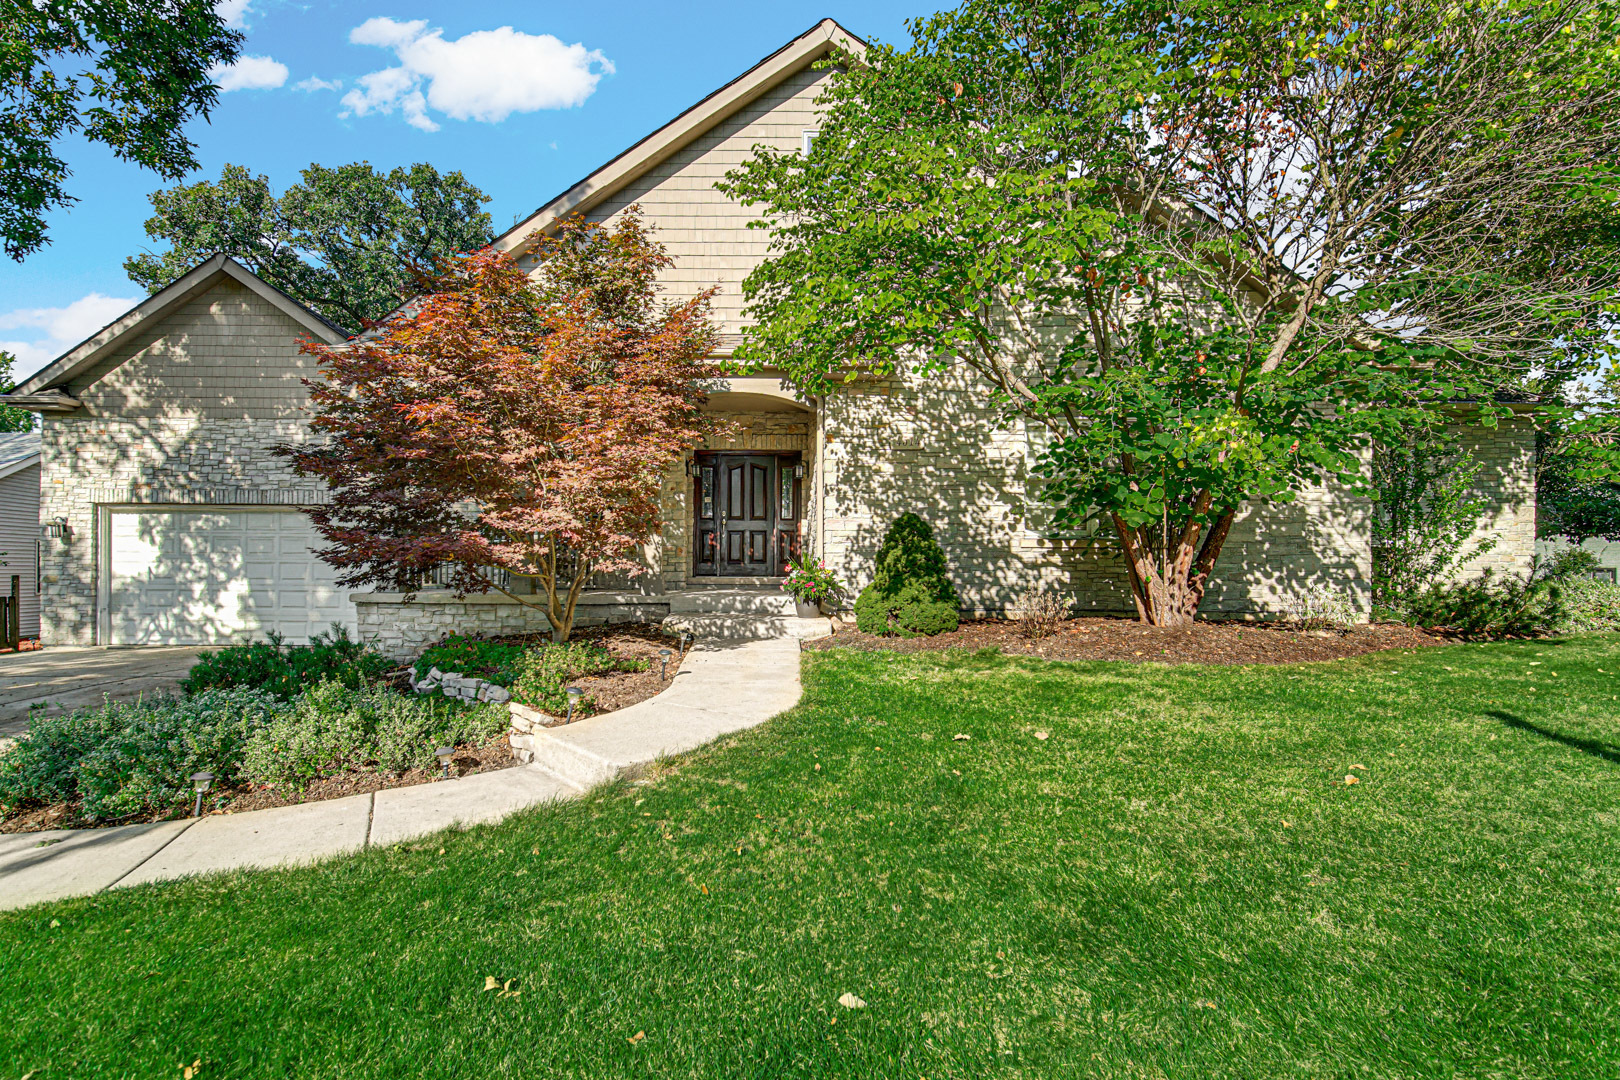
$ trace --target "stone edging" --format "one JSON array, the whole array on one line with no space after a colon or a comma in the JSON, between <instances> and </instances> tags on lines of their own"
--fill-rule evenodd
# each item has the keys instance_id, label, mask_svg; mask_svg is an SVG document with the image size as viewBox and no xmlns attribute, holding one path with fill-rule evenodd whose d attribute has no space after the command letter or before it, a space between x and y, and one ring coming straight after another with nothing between
<instances>
[{"instance_id":1,"label":"stone edging","mask_svg":"<svg viewBox=\"0 0 1620 1080\"><path fill-rule=\"evenodd\" d=\"M510 701L511 695L509 691L493 682L457 673L442 672L436 666L421 680L411 682L416 694L431 694L441 692L446 696L463 700L503 704Z\"/></svg>"}]
</instances>

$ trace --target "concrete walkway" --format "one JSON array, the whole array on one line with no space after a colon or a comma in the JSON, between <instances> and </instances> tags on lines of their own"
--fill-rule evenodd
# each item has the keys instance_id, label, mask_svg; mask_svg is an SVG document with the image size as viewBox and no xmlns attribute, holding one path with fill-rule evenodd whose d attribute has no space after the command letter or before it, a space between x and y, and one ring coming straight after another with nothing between
<instances>
[{"instance_id":1,"label":"concrete walkway","mask_svg":"<svg viewBox=\"0 0 1620 1080\"><path fill-rule=\"evenodd\" d=\"M308 863L464 825L496 821L521 808L568 797L663 757L695 748L719 736L756 725L794 705L800 697L798 636L811 636L826 624L819 620L814 628L790 627L793 636L707 642L690 652L664 693L634 706L533 735L534 764L451 780L290 807L109 829L73 830L0 835L0 909L201 873Z\"/></svg>"},{"instance_id":2,"label":"concrete walkway","mask_svg":"<svg viewBox=\"0 0 1620 1080\"><path fill-rule=\"evenodd\" d=\"M37 651L0 654L0 739L15 737L26 729L31 704L46 702L42 715L52 715L78 708L102 704L104 698L121 701L174 688L195 662L202 649L184 646L92 647L51 646Z\"/></svg>"}]
</instances>

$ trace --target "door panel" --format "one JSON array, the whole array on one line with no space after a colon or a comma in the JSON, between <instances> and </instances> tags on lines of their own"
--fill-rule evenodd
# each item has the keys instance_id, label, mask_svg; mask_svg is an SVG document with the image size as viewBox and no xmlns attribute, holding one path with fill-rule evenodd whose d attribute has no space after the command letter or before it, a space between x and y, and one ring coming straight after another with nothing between
<instances>
[{"instance_id":1,"label":"door panel","mask_svg":"<svg viewBox=\"0 0 1620 1080\"><path fill-rule=\"evenodd\" d=\"M771 455L725 454L699 454L695 490L694 569L699 576L773 576L782 571L778 550L787 547L778 532L794 528L794 522L781 519L780 507L793 509L791 460L785 470L780 462L788 460ZM787 476L787 499L782 498L783 476Z\"/></svg>"}]
</instances>

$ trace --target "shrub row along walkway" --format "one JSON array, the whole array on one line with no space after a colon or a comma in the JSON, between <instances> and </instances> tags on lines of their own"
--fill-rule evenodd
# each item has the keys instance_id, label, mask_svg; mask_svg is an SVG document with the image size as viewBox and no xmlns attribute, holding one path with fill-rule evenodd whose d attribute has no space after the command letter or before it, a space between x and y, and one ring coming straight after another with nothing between
<instances>
[{"instance_id":1,"label":"shrub row along walkway","mask_svg":"<svg viewBox=\"0 0 1620 1080\"><path fill-rule=\"evenodd\" d=\"M113 828L0 835L0 909L207 872L306 863L418 837L455 826L494 821L524 807L571 796L637 766L697 747L719 736L756 725L794 705L800 697L797 636L706 643L690 652L666 691L634 706L543 732L536 739L535 764L345 798L242 813Z\"/></svg>"}]
</instances>

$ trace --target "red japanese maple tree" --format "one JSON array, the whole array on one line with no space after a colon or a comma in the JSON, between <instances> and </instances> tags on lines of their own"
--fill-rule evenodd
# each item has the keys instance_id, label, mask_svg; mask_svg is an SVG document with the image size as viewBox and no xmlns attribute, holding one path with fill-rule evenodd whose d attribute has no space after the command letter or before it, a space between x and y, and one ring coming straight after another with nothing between
<instances>
[{"instance_id":1,"label":"red japanese maple tree","mask_svg":"<svg viewBox=\"0 0 1620 1080\"><path fill-rule=\"evenodd\" d=\"M707 426L700 409L705 363L718 337L710 319L711 291L683 303L661 302L655 276L673 262L633 209L611 227L574 219L540 242L537 271L531 277L502 254L487 250L449 260L429 293L369 336L337 346L308 342L304 350L318 357L325 377L310 382L314 432L328 438L279 450L300 474L326 481L332 501L305 511L329 545L315 554L340 570L339 584L417 592L432 571L435 583L463 595L494 590L547 613L554 642L569 639L581 590L595 571L641 573L637 550L660 528L660 487L672 461L701 442Z\"/></svg>"}]
</instances>

